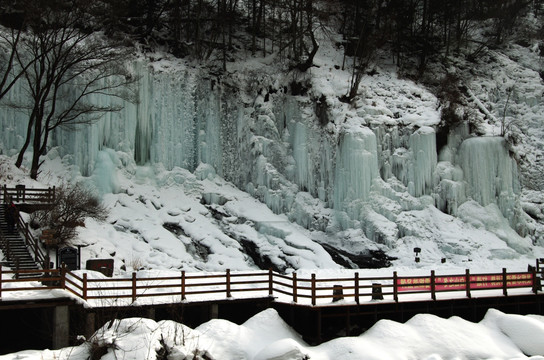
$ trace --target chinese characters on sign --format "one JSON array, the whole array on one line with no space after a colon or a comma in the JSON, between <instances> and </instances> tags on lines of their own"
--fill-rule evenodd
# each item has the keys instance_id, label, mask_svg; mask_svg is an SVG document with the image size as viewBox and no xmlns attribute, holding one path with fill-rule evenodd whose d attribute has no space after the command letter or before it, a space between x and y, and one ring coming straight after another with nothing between
<instances>
[{"instance_id":1,"label":"chinese characters on sign","mask_svg":"<svg viewBox=\"0 0 544 360\"><path fill-rule=\"evenodd\" d=\"M431 291L431 277L416 277L408 278L404 277L397 279L397 291ZM455 275L451 276L435 276L435 291L447 291L466 290L466 285L465 283L466 277L462 275ZM503 287L503 275L499 274L495 275L470 275L470 289L495 289ZM533 283L533 273L517 273L515 274L509 274L506 276L507 288L524 287L530 287Z\"/></svg>"}]
</instances>

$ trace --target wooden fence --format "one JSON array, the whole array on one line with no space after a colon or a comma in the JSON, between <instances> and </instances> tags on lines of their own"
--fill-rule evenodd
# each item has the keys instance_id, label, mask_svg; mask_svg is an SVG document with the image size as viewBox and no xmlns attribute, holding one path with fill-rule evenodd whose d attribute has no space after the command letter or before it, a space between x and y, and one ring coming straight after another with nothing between
<instances>
[{"instance_id":1,"label":"wooden fence","mask_svg":"<svg viewBox=\"0 0 544 360\"><path fill-rule=\"evenodd\" d=\"M44 189L36 188L27 188L23 185L18 185L9 188L4 184L2 188L3 199L4 205L12 201L19 203L35 203L50 204L54 203L56 196L56 191L55 187L43 188Z\"/></svg>"},{"instance_id":2,"label":"wooden fence","mask_svg":"<svg viewBox=\"0 0 544 360\"><path fill-rule=\"evenodd\" d=\"M465 274L449 275L436 275L433 270L428 276L399 276L395 271L391 277L360 277L358 271L351 277L319 278L314 274L309 277L300 277L295 273L288 275L279 274L272 271L238 272L227 271L223 273L203 274L188 274L182 271L170 276L144 276L138 273L133 273L128 277L109 278L90 276L86 273L79 275L64 268L58 269L42 270L41 275L33 278L21 278L21 271L0 271L0 297L8 292L37 291L62 289L96 307L157 303L172 303L190 301L210 301L237 298L266 297L275 297L276 301L307 305L330 305L340 300L359 304L383 299L396 302L413 300L415 294L418 300L437 300L437 295L447 293L444 298L459 297L472 297L474 292L485 290L491 291L484 296L508 296L520 290L524 293L538 293L541 288L541 278L534 267L529 272L508 272L504 269L498 273L472 274L467 270Z\"/></svg>"},{"instance_id":3,"label":"wooden fence","mask_svg":"<svg viewBox=\"0 0 544 360\"><path fill-rule=\"evenodd\" d=\"M35 294L35 291L41 293L55 289L63 289L63 278L62 269L36 270L5 270L0 265L0 300L4 294L5 297L8 293L16 294L17 299L25 299L25 292L32 292L28 294L30 301Z\"/></svg>"}]
</instances>

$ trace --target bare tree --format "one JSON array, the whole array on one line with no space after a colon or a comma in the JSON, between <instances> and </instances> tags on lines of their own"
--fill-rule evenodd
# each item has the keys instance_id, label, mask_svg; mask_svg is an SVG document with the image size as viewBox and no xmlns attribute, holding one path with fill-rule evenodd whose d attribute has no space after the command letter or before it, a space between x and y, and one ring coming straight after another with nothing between
<instances>
[{"instance_id":1,"label":"bare tree","mask_svg":"<svg viewBox=\"0 0 544 360\"><path fill-rule=\"evenodd\" d=\"M348 50L353 57L353 64L348 93L340 98L341 101L349 103L357 94L362 79L373 59L378 45L377 25L378 13L376 4L372 1L368 1L365 5L365 16L360 14L364 12L358 8L362 5L358 2L355 2L354 18L351 20L352 24L349 39L349 43L346 44L345 57Z\"/></svg>"},{"instance_id":2,"label":"bare tree","mask_svg":"<svg viewBox=\"0 0 544 360\"><path fill-rule=\"evenodd\" d=\"M29 31L22 35L15 49L15 57L19 67L26 70L23 75L29 94L30 104L13 104L29 111L29 118L25 142L16 161L16 166L20 168L25 153L32 141L33 152L30 176L36 180L41 165L40 157L45 154L51 132L60 127L72 127L82 124L89 124L98 119L105 113L122 110L121 101L114 102L114 97L135 102L130 85L135 81L125 66L126 53L104 39L89 31L79 29L84 22L85 13L81 9L81 4L59 10L55 8L40 8L41 3L30 9L29 14L36 14L34 20L30 15ZM110 96L112 100L109 105L98 105L91 100L94 95Z\"/></svg>"},{"instance_id":3,"label":"bare tree","mask_svg":"<svg viewBox=\"0 0 544 360\"><path fill-rule=\"evenodd\" d=\"M4 32L0 32L0 47L2 55L2 60L0 63L0 100L4 98L4 97L25 73L29 67L33 65L38 58L32 59L26 63L25 67L13 66L17 64L16 59L16 50L20 42L23 24L16 24L15 27L8 29Z\"/></svg>"},{"instance_id":4,"label":"bare tree","mask_svg":"<svg viewBox=\"0 0 544 360\"><path fill-rule=\"evenodd\" d=\"M14 50L19 42L20 36L20 30L11 29L10 36L0 32L0 38L3 42L2 47L4 48L2 52L4 57L7 53L7 59L3 58L1 71L2 73L2 77L0 80L0 99L2 99L9 91L21 76L23 75L24 71L20 71L13 75L13 66L15 54Z\"/></svg>"}]
</instances>

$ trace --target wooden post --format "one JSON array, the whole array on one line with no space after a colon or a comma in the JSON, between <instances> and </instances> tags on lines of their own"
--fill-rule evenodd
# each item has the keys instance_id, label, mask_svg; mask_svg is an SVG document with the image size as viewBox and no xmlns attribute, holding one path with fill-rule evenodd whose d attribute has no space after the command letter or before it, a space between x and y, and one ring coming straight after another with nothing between
<instances>
[{"instance_id":1,"label":"wooden post","mask_svg":"<svg viewBox=\"0 0 544 360\"><path fill-rule=\"evenodd\" d=\"M137 286L136 279L136 272L133 272L132 275L132 302L134 303L136 300L137 293L136 284Z\"/></svg>"},{"instance_id":2,"label":"wooden post","mask_svg":"<svg viewBox=\"0 0 544 360\"><path fill-rule=\"evenodd\" d=\"M87 300L88 282L87 284L87 273L84 273L83 276L83 285L82 283L83 290L82 288L83 293L82 296L84 300Z\"/></svg>"},{"instance_id":3,"label":"wooden post","mask_svg":"<svg viewBox=\"0 0 544 360\"><path fill-rule=\"evenodd\" d=\"M2 285L3 281L2 266L0 266L0 300L2 296Z\"/></svg>"},{"instance_id":4,"label":"wooden post","mask_svg":"<svg viewBox=\"0 0 544 360\"><path fill-rule=\"evenodd\" d=\"M15 258L15 265L16 271L15 278L18 279L19 279L20 273L20 267L19 258L17 258L19 257Z\"/></svg>"},{"instance_id":5,"label":"wooden post","mask_svg":"<svg viewBox=\"0 0 544 360\"><path fill-rule=\"evenodd\" d=\"M398 278L397 271L394 271L393 274L393 293L394 301L397 302L398 302Z\"/></svg>"},{"instance_id":6,"label":"wooden post","mask_svg":"<svg viewBox=\"0 0 544 360\"><path fill-rule=\"evenodd\" d=\"M317 275L313 274L311 276L311 299L312 305L316 305L316 276Z\"/></svg>"},{"instance_id":7,"label":"wooden post","mask_svg":"<svg viewBox=\"0 0 544 360\"><path fill-rule=\"evenodd\" d=\"M435 271L433 270L431 270L431 296L432 300L436 300L436 285L435 280L436 282L435 275Z\"/></svg>"},{"instance_id":8,"label":"wooden post","mask_svg":"<svg viewBox=\"0 0 544 360\"><path fill-rule=\"evenodd\" d=\"M186 300L186 288L185 290L186 284L186 275L185 271L182 271L181 274L181 295L182 301L185 300Z\"/></svg>"},{"instance_id":9,"label":"wooden post","mask_svg":"<svg viewBox=\"0 0 544 360\"><path fill-rule=\"evenodd\" d=\"M293 302L296 303L297 303L298 294L297 293L297 274L295 273L292 274L293 288Z\"/></svg>"},{"instance_id":10,"label":"wooden post","mask_svg":"<svg viewBox=\"0 0 544 360\"><path fill-rule=\"evenodd\" d=\"M502 273L502 277L503 277L502 281L503 289L503 295L506 296L508 295L507 290L507 272L506 268L503 268Z\"/></svg>"},{"instance_id":11,"label":"wooden post","mask_svg":"<svg viewBox=\"0 0 544 360\"><path fill-rule=\"evenodd\" d=\"M65 263L62 263L61 268L61 274L60 283L61 289L66 289L66 280L65 282L66 276L66 267Z\"/></svg>"},{"instance_id":12,"label":"wooden post","mask_svg":"<svg viewBox=\"0 0 544 360\"><path fill-rule=\"evenodd\" d=\"M539 287L537 281L539 280L537 277L536 268L532 268L531 271L532 281L532 285L533 291L536 295L538 293L538 289Z\"/></svg>"},{"instance_id":13,"label":"wooden post","mask_svg":"<svg viewBox=\"0 0 544 360\"><path fill-rule=\"evenodd\" d=\"M359 291L359 273L357 272L356 271L354 275L355 277L354 282L355 290L354 288L355 294L355 301L359 306L360 301L359 296L360 296Z\"/></svg>"},{"instance_id":14,"label":"wooden post","mask_svg":"<svg viewBox=\"0 0 544 360\"><path fill-rule=\"evenodd\" d=\"M227 298L231 298L231 284L230 273L230 269L227 269L226 272L226 292Z\"/></svg>"},{"instance_id":15,"label":"wooden post","mask_svg":"<svg viewBox=\"0 0 544 360\"><path fill-rule=\"evenodd\" d=\"M50 258L48 254L48 250L47 253L44 258L44 259L43 263L44 261L43 268L45 270L49 270L51 269L50 262Z\"/></svg>"},{"instance_id":16,"label":"wooden post","mask_svg":"<svg viewBox=\"0 0 544 360\"><path fill-rule=\"evenodd\" d=\"M273 272L271 268L269 270L269 296L272 297L273 295Z\"/></svg>"},{"instance_id":17,"label":"wooden post","mask_svg":"<svg viewBox=\"0 0 544 360\"><path fill-rule=\"evenodd\" d=\"M470 270L468 269L466 269L465 276L465 280L466 294L467 298L471 298L471 287L470 274Z\"/></svg>"}]
</instances>

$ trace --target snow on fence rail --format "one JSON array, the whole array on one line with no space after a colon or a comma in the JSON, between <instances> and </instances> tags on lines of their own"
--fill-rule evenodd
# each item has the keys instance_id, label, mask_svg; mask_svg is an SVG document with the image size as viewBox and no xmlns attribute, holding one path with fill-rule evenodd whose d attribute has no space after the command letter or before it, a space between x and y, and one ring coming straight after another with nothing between
<instances>
[{"instance_id":1,"label":"snow on fence rail","mask_svg":"<svg viewBox=\"0 0 544 360\"><path fill-rule=\"evenodd\" d=\"M26 203L26 202L35 203L33 202L44 203L52 203L55 201L56 193L56 187L42 188L28 188L24 185L18 185L11 188L4 185L2 187L3 202L7 203L10 201Z\"/></svg>"},{"instance_id":2,"label":"snow on fence rail","mask_svg":"<svg viewBox=\"0 0 544 360\"><path fill-rule=\"evenodd\" d=\"M397 272L393 272L393 276L375 277L360 277L357 271L352 277L318 278L314 273L309 277L298 277L296 273L284 275L270 271L210 273L187 273L183 271L161 271L154 274L148 271L135 272L126 277L109 278L95 272L70 272L66 268L34 271L0 270L0 298L5 300L36 296L36 292L56 290L56 296L67 293L93 307L120 306L189 302L212 301L230 299L246 299L254 297L274 297L276 301L306 305L357 304L380 300L396 302L402 301L446 299L473 296L474 292L487 296L538 293L541 288L541 280L535 268L527 272L507 272L505 268L499 273L472 274L467 270L465 274L453 275L437 275L432 270L429 276L398 276Z\"/></svg>"}]
</instances>

